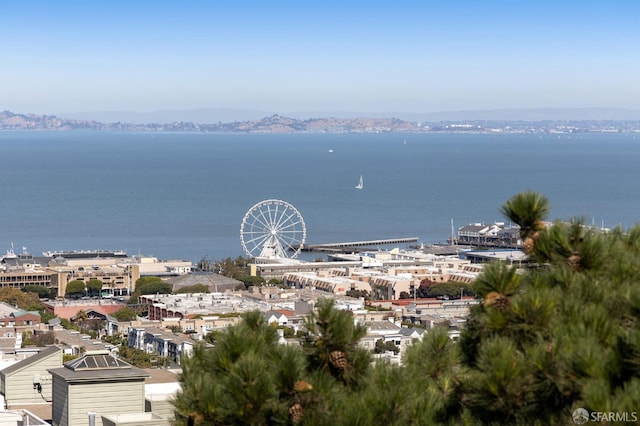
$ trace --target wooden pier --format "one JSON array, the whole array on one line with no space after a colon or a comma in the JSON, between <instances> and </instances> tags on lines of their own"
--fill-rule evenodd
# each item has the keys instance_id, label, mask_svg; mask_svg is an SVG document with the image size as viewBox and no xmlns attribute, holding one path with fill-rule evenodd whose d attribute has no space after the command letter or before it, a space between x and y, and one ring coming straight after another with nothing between
<instances>
[{"instance_id":1,"label":"wooden pier","mask_svg":"<svg viewBox=\"0 0 640 426\"><path fill-rule=\"evenodd\" d=\"M304 244L300 250L310 252L328 252L335 253L368 250L374 250L379 247L377 246L395 244L408 244L418 242L418 237L410 237L408 238L401 238L385 239L361 241L346 242L315 244ZM299 247L294 247L292 248L296 249Z\"/></svg>"}]
</instances>

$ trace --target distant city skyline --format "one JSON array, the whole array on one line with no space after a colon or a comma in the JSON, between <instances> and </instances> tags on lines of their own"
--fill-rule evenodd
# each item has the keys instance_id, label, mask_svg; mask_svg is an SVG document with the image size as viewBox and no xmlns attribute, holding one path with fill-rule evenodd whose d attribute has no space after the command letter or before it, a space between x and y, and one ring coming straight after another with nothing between
<instances>
[{"instance_id":1,"label":"distant city skyline","mask_svg":"<svg viewBox=\"0 0 640 426\"><path fill-rule=\"evenodd\" d=\"M635 21L640 14L640 3L632 0L512 3L507 1L399 2L366 1L336 2L249 1L225 2L188 1L184 2L114 1L99 3L61 0L57 2L32 1L7 3L0 6L0 26L4 35L0 50L4 66L0 67L0 109L21 113L54 114L95 111L127 111L144 112L205 108L220 108L278 112L284 114L306 111L386 113L390 112L424 113L525 108L640 108L640 58L637 54L640 30Z\"/></svg>"}]
</instances>

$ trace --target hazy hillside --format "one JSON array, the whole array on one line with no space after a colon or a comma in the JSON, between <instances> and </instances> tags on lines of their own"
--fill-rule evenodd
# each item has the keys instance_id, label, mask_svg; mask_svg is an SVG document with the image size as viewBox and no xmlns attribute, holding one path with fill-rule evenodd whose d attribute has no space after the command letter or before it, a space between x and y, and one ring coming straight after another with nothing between
<instances>
[{"instance_id":1,"label":"hazy hillside","mask_svg":"<svg viewBox=\"0 0 640 426\"><path fill-rule=\"evenodd\" d=\"M112 123L118 122L139 124L154 123L191 122L205 124L211 124L223 122L231 122L240 121L257 120L267 116L271 116L275 112L239 109L211 108L198 108L200 109L178 110L162 110L147 112L125 111L104 111L60 113L55 115L64 118Z\"/></svg>"},{"instance_id":2,"label":"hazy hillside","mask_svg":"<svg viewBox=\"0 0 640 426\"><path fill-rule=\"evenodd\" d=\"M103 111L60 113L55 115L62 118L112 123L116 122L141 124L146 123L156 123L189 122L204 124L256 120L276 114L304 120L314 118L332 117L344 119L365 118L395 118L406 121L419 122L462 121L466 120L507 121L583 120L640 120L640 109L590 108L561 108L515 109L449 111L422 113L394 111L381 112L351 111L300 111L282 112L241 109L215 108L200 108L185 110L162 110L147 112L123 111Z\"/></svg>"},{"instance_id":3,"label":"hazy hillside","mask_svg":"<svg viewBox=\"0 0 640 426\"><path fill-rule=\"evenodd\" d=\"M489 113L475 120L463 118L482 115L469 113L454 113L460 117L447 119L445 112L441 117L431 116L416 117L412 120L393 117L392 113L385 117L373 117L364 115L355 117L321 116L303 119L302 114L287 116L276 114L264 117L260 111L220 110L216 116L212 110L182 111L177 116L168 111L138 115L136 120L124 120L125 116L114 113L105 121L92 119L66 118L52 115L20 114L7 111L0 112L0 130L81 130L134 132L232 132L255 133L381 133L389 132L406 133L441 132L488 133L531 133L640 132L640 120L586 119L565 119L551 120L543 110L532 112L528 115L536 120L515 119L521 115L514 112L510 119L498 119L491 116L508 116L507 111ZM227 115L223 121L223 114L245 114L259 117L248 120L234 119ZM601 110L599 117L616 116L611 110ZM582 114L575 112L576 117L589 116L586 111ZM564 117L570 117L569 111L565 111ZM587 110L593 115L597 111Z\"/></svg>"}]
</instances>

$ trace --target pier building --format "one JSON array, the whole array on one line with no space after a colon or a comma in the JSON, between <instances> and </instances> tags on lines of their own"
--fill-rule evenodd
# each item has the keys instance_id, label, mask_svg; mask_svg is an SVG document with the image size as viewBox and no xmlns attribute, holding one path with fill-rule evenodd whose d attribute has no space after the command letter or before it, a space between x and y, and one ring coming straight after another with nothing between
<instances>
[{"instance_id":1,"label":"pier building","mask_svg":"<svg viewBox=\"0 0 640 426\"><path fill-rule=\"evenodd\" d=\"M504 222L497 222L492 224L476 223L472 223L458 228L457 237L452 236L452 243L459 245L467 245L479 247L491 247L514 248L518 248L522 246L522 242L520 238L520 228L516 226L506 226Z\"/></svg>"}]
</instances>

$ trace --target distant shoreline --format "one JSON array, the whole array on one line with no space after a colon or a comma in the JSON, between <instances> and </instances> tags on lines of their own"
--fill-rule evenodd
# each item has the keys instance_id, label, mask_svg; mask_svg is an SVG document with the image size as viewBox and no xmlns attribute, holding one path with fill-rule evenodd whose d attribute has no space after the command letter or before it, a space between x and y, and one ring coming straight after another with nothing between
<instances>
[{"instance_id":1,"label":"distant shoreline","mask_svg":"<svg viewBox=\"0 0 640 426\"><path fill-rule=\"evenodd\" d=\"M86 120L78 120L46 115L20 114L5 111L0 113L0 131L93 131L116 132L161 133L196 133L279 134L302 133L325 134L366 134L389 133L419 134L432 133L479 134L547 134L640 133L640 120L545 120L533 121L511 120L453 120L434 122L415 122L402 120L395 118L317 118L304 120L275 115L257 120L209 124L186 122L136 124L119 122L109 123Z\"/></svg>"}]
</instances>

